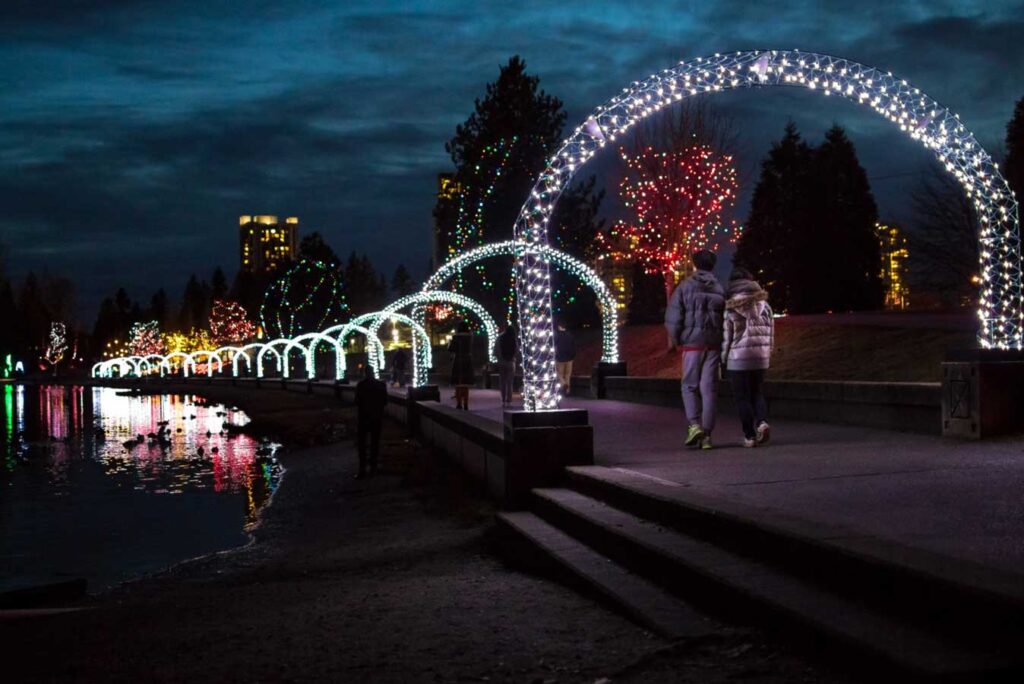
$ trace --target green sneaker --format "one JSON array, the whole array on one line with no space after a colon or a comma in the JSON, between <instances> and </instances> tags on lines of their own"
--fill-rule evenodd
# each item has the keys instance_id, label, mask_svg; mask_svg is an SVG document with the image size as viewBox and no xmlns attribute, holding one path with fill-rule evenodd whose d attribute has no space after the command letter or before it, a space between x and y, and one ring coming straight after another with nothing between
<instances>
[{"instance_id":1,"label":"green sneaker","mask_svg":"<svg viewBox=\"0 0 1024 684\"><path fill-rule=\"evenodd\" d=\"M709 450L713 448L712 442L710 434L704 434L699 445L702 450Z\"/></svg>"},{"instance_id":2,"label":"green sneaker","mask_svg":"<svg viewBox=\"0 0 1024 684\"><path fill-rule=\"evenodd\" d=\"M704 433L702 429L699 425L690 425L685 443L685 446L690 447L694 447L698 445L704 436Z\"/></svg>"}]
</instances>

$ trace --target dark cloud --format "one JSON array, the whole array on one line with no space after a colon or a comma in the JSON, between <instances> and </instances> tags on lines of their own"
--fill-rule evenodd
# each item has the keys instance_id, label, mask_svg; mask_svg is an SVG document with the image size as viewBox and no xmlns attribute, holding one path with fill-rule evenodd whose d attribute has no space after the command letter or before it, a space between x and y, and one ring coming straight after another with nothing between
<instances>
[{"instance_id":1,"label":"dark cloud","mask_svg":"<svg viewBox=\"0 0 1024 684\"><path fill-rule=\"evenodd\" d=\"M1018 2L862 2L853 7L835 0L793 2L555 3L320 2L299 0L249 2L17 2L0 12L0 240L12 245L11 266L67 272L81 282L82 300L89 307L120 283L142 298L161 285L176 295L189 271L208 273L218 263L232 271L237 259L234 228L239 213L298 214L305 230L322 230L338 251L365 250L387 271L402 260L421 273L428 257L435 174L450 166L443 144L508 56L521 53L546 90L565 101L571 127L628 83L686 58L719 50L797 47L840 55L897 72L960 114L989 148L997 146L1014 101L1024 93L1024 8ZM835 120L847 126L871 174L883 210L898 215L906 209L906 185L927 157L871 113L839 100L786 89L726 94L719 101L741 126L740 169L748 193L761 157L791 117L813 141ZM614 159L593 167L614 187Z\"/></svg>"}]
</instances>

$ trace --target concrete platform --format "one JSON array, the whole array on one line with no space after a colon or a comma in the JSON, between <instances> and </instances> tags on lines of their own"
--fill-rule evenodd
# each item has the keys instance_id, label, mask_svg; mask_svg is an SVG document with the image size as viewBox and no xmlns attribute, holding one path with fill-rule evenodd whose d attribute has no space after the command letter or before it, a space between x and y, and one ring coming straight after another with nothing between
<instances>
[{"instance_id":1,"label":"concrete platform","mask_svg":"<svg viewBox=\"0 0 1024 684\"><path fill-rule=\"evenodd\" d=\"M790 421L773 421L772 443L766 448L743 449L737 417L721 414L714 436L717 449L709 452L689 451L681 446L685 420L680 409L608 401L570 398L562 402L566 408L586 408L594 427L595 463L675 487L700 490L703 495L737 502L778 517L843 528L867 544L872 538L1020 574L1024 565L1024 437L978 443L943 440L937 437L862 428ZM502 408L495 391L473 390L470 410L500 422ZM451 392L441 388L441 401L450 403Z\"/></svg>"}]
</instances>

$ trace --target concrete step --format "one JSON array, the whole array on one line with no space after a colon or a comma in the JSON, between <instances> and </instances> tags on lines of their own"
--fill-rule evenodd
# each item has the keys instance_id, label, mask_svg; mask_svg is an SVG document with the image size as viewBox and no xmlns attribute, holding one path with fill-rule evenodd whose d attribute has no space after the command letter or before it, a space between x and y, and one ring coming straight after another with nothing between
<instances>
[{"instance_id":1,"label":"concrete step","mask_svg":"<svg viewBox=\"0 0 1024 684\"><path fill-rule=\"evenodd\" d=\"M739 555L702 540L695 539L569 489L535 489L533 510L550 523L593 549L650 578L701 608L723 610L729 615L768 626L776 632L810 637L824 649L831 648L889 672L900 672L907 677L967 679L1003 675L1015 670L999 655L960 646L841 595L833 593L769 565Z\"/></svg>"},{"instance_id":2,"label":"concrete step","mask_svg":"<svg viewBox=\"0 0 1024 684\"><path fill-rule=\"evenodd\" d=\"M639 624L659 634L673 639L701 637L720 632L720 628L671 594L644 578L631 572L568 535L530 512L503 512L498 514L499 524L525 540L619 609Z\"/></svg>"},{"instance_id":3,"label":"concrete step","mask_svg":"<svg viewBox=\"0 0 1024 684\"><path fill-rule=\"evenodd\" d=\"M620 509L735 553L770 565L826 589L844 595L955 640L1014 651L1024 642L1024 577L869 536L858 531L790 517L737 502L718 493L680 486L615 468L588 466L567 468L568 486Z\"/></svg>"}]
</instances>

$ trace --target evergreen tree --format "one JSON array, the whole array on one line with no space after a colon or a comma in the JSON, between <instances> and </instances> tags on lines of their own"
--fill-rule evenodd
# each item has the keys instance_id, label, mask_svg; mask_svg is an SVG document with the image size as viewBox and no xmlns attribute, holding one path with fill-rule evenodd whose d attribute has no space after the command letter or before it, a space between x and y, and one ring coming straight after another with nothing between
<instances>
[{"instance_id":1,"label":"evergreen tree","mask_svg":"<svg viewBox=\"0 0 1024 684\"><path fill-rule=\"evenodd\" d=\"M450 256L483 243L506 240L512 238L515 219L531 186L559 141L566 116L560 100L539 89L539 77L527 75L525 61L514 56L500 71L497 81L487 85L485 98L475 100L474 111L445 146L456 168L455 179L459 192L439 198L434 212L435 220L442 233L441 253ZM495 259L462 274L463 289L493 311L503 308L502 299L509 293L511 259Z\"/></svg>"},{"instance_id":2,"label":"evergreen tree","mask_svg":"<svg viewBox=\"0 0 1024 684\"><path fill-rule=\"evenodd\" d=\"M16 350L18 341L16 332L19 326L13 323L18 320L18 312L13 289L9 279L0 277L0 320L5 321L4 325L0 325L0 362L4 361L3 356Z\"/></svg>"},{"instance_id":3,"label":"evergreen tree","mask_svg":"<svg viewBox=\"0 0 1024 684\"><path fill-rule=\"evenodd\" d=\"M168 325L169 304L167 295L164 289L160 288L151 298L150 305L146 312L146 317L151 320L156 320L161 329L167 329Z\"/></svg>"},{"instance_id":4,"label":"evergreen tree","mask_svg":"<svg viewBox=\"0 0 1024 684\"><path fill-rule=\"evenodd\" d=\"M1024 96L1016 104L1013 115L1007 126L1006 141L1006 158L1004 168L1004 173L1007 181L1014 192L1019 202L1024 201Z\"/></svg>"},{"instance_id":5,"label":"evergreen tree","mask_svg":"<svg viewBox=\"0 0 1024 684\"><path fill-rule=\"evenodd\" d=\"M799 267L797 227L805 222L804 215L806 211L802 194L807 185L806 176L810 168L811 150L802 139L793 122L788 122L782 140L774 144L768 156L762 163L761 175L752 197L751 212L738 244L735 256L736 263L750 268L768 291L774 308L779 311L788 311L794 304L792 275Z\"/></svg>"},{"instance_id":6,"label":"evergreen tree","mask_svg":"<svg viewBox=\"0 0 1024 684\"><path fill-rule=\"evenodd\" d=\"M391 296L396 299L414 293L417 288L404 264L399 264L392 277L391 284Z\"/></svg>"},{"instance_id":7,"label":"evergreen tree","mask_svg":"<svg viewBox=\"0 0 1024 684\"><path fill-rule=\"evenodd\" d=\"M322 236L319 232L313 232L303 237L300 242L299 251L299 255L300 259L317 260L336 268L341 267L341 260L335 252L324 240Z\"/></svg>"},{"instance_id":8,"label":"evergreen tree","mask_svg":"<svg viewBox=\"0 0 1024 684\"><path fill-rule=\"evenodd\" d=\"M860 165L853 145L840 126L832 126L819 148L810 147L801 138L795 126L790 123L763 163L759 182L755 188L750 215L736 252L735 262L752 269L767 289L776 310L800 313L870 309L880 307L884 297L880 275L879 246L875 231L877 210L864 169Z\"/></svg>"},{"instance_id":9,"label":"evergreen tree","mask_svg":"<svg viewBox=\"0 0 1024 684\"><path fill-rule=\"evenodd\" d=\"M353 251L348 258L343 274L343 280L350 310L353 317L378 310L385 305L387 297L387 280L375 270L369 257L365 255L359 256Z\"/></svg>"},{"instance_id":10,"label":"evergreen tree","mask_svg":"<svg viewBox=\"0 0 1024 684\"><path fill-rule=\"evenodd\" d=\"M225 275L222 269L218 266L213 273L210 282L210 299L215 300L224 299L227 295L228 291L228 287Z\"/></svg>"},{"instance_id":11,"label":"evergreen tree","mask_svg":"<svg viewBox=\"0 0 1024 684\"><path fill-rule=\"evenodd\" d=\"M597 236L604 226L604 220L599 218L600 206L604 197L604 191L596 191L596 176L565 189L557 204L550 225L550 240L554 247L584 262L590 261ZM551 266L553 306L555 315L569 327L596 325L601 322L595 292L577 277L557 267Z\"/></svg>"},{"instance_id":12,"label":"evergreen tree","mask_svg":"<svg viewBox=\"0 0 1024 684\"><path fill-rule=\"evenodd\" d=\"M178 322L178 328L183 331L203 328L208 321L210 304L210 286L204 281L200 282L195 274L192 274L187 283L182 298Z\"/></svg>"}]
</instances>

